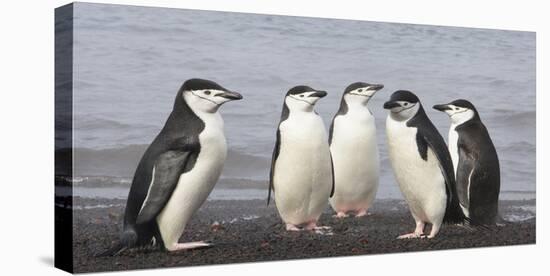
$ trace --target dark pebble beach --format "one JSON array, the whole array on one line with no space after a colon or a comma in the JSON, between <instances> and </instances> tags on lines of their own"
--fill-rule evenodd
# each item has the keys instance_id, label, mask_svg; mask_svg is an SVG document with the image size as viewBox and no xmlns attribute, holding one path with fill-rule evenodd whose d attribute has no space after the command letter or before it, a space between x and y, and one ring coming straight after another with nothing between
<instances>
[{"instance_id":1,"label":"dark pebble beach","mask_svg":"<svg viewBox=\"0 0 550 276\"><path fill-rule=\"evenodd\" d=\"M529 244L536 243L536 225L534 217L520 222L503 221L499 225L488 229L474 230L455 225L445 225L435 239L424 239L396 240L398 235L410 232L414 229L414 222L405 203L400 200L378 200L370 211L370 215L359 218L350 217L342 219L333 218L329 207L321 217L319 225L330 226L333 230L320 233L306 231L298 232L286 232L273 203L268 208L263 200L230 200L208 201L200 208L186 228L180 242L206 240L214 243L214 247L174 253L169 253L152 249L130 250L113 257L93 257L98 253L107 249L116 240L121 229L125 200L109 199L93 199L75 198L74 217L74 272L90 272L167 267L204 265L343 256L465 248ZM517 201L501 201L500 211L513 216L525 202Z\"/></svg>"}]
</instances>

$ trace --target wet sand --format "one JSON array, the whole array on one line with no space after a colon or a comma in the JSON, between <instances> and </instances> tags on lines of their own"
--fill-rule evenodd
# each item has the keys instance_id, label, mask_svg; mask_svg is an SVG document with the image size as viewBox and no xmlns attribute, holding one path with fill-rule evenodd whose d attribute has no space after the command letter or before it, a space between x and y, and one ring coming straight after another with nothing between
<instances>
[{"instance_id":1,"label":"wet sand","mask_svg":"<svg viewBox=\"0 0 550 276\"><path fill-rule=\"evenodd\" d=\"M395 240L398 235L412 231L414 227L414 222L404 202L399 200L378 200L368 216L360 218L351 217L343 219L333 218L331 210L327 208L320 220L320 224L332 227L332 233L319 234L307 231L299 232L286 232L280 220L273 204L266 208L264 200L218 201L207 201L195 215L182 236L181 242L208 240L216 245L211 248L175 253L169 253L156 250L132 250L113 257L94 257L95 254L106 249L117 239L122 223L125 200L88 199L76 198L74 212L74 258L75 272L85 272L218 264L342 256L450 249L460 248L531 244L536 243L535 218L517 222L503 222L502 225L488 230L474 231L459 226L445 225L438 236L432 239ZM516 216L515 212L521 212L525 202L517 201L502 201L500 211L508 216ZM102 206L105 208L80 208L83 206Z\"/></svg>"}]
</instances>

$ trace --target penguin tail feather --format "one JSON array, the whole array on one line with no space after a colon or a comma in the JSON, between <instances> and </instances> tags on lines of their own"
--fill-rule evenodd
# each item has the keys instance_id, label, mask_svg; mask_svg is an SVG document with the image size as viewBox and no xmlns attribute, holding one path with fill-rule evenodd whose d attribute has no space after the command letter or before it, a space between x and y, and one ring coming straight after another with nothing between
<instances>
[{"instance_id":1,"label":"penguin tail feather","mask_svg":"<svg viewBox=\"0 0 550 276\"><path fill-rule=\"evenodd\" d=\"M451 200L447 206L443 222L449 224L461 224L468 225L470 224L470 220L464 213L457 200Z\"/></svg>"},{"instance_id":2,"label":"penguin tail feather","mask_svg":"<svg viewBox=\"0 0 550 276\"><path fill-rule=\"evenodd\" d=\"M136 231L132 228L128 228L122 232L119 241L118 241L108 249L102 252L95 255L95 257L99 257L114 256L118 255L128 249L135 247L137 240L137 235Z\"/></svg>"},{"instance_id":3,"label":"penguin tail feather","mask_svg":"<svg viewBox=\"0 0 550 276\"><path fill-rule=\"evenodd\" d=\"M268 194L266 206L269 206L269 204L271 200L271 195L272 189L270 184L270 187L268 189Z\"/></svg>"},{"instance_id":4,"label":"penguin tail feather","mask_svg":"<svg viewBox=\"0 0 550 276\"><path fill-rule=\"evenodd\" d=\"M486 232L484 231L498 231L496 223L494 224L480 223L476 223L472 221L469 221L469 226L474 229Z\"/></svg>"},{"instance_id":5,"label":"penguin tail feather","mask_svg":"<svg viewBox=\"0 0 550 276\"><path fill-rule=\"evenodd\" d=\"M477 225L472 225L477 229L478 229L482 231L496 231L497 229L497 228L491 225L483 224L475 224Z\"/></svg>"}]
</instances>

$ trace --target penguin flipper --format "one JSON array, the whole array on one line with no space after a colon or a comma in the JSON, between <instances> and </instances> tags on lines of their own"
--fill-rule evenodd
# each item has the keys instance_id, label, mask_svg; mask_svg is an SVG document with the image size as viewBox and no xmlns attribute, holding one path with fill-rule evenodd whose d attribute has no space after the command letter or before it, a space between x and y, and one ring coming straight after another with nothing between
<instances>
[{"instance_id":1,"label":"penguin flipper","mask_svg":"<svg viewBox=\"0 0 550 276\"><path fill-rule=\"evenodd\" d=\"M334 169L334 165L333 161L332 154L330 154L331 166L331 175L332 184L331 191L329 197L330 199L334 195L335 189L335 180Z\"/></svg>"},{"instance_id":2,"label":"penguin flipper","mask_svg":"<svg viewBox=\"0 0 550 276\"><path fill-rule=\"evenodd\" d=\"M422 159L427 160L428 156L428 147L430 148L438 160L440 168L445 180L447 196L449 204L452 199L456 197L456 184L452 159L445 141L433 123L429 119L425 113L421 105L420 108L416 115L405 124L409 127L414 127L417 129L416 140L419 153Z\"/></svg>"},{"instance_id":3,"label":"penguin flipper","mask_svg":"<svg viewBox=\"0 0 550 276\"><path fill-rule=\"evenodd\" d=\"M469 194L471 188L470 183L473 174L475 170L475 165L472 159L469 155L467 149L464 147L459 145L458 149L459 153L459 165L456 176L456 184L457 195L461 205L468 209L470 208L470 203Z\"/></svg>"},{"instance_id":4,"label":"penguin flipper","mask_svg":"<svg viewBox=\"0 0 550 276\"><path fill-rule=\"evenodd\" d=\"M332 143L334 128L334 122L336 118L336 116L338 116L338 114L334 116L334 117L331 122L331 124L329 128L329 147Z\"/></svg>"},{"instance_id":5,"label":"penguin flipper","mask_svg":"<svg viewBox=\"0 0 550 276\"><path fill-rule=\"evenodd\" d=\"M268 206L271 198L271 194L272 190L274 191L274 177L276 160L278 157L280 150L280 131L278 128L275 146L272 155L272 159L270 173L269 185L268 192L267 204Z\"/></svg>"},{"instance_id":6,"label":"penguin flipper","mask_svg":"<svg viewBox=\"0 0 550 276\"><path fill-rule=\"evenodd\" d=\"M154 219L161 211L171 196L178 182L180 176L189 162L192 154L190 151L176 150L170 150L158 156L153 169L153 180L149 189L148 193L136 220L136 224L140 224L148 222Z\"/></svg>"},{"instance_id":7,"label":"penguin flipper","mask_svg":"<svg viewBox=\"0 0 550 276\"><path fill-rule=\"evenodd\" d=\"M430 148L438 160L439 165L442 173L444 177L446 184L448 190L452 191L455 189L450 189L449 190L450 186L455 186L454 168L450 154L444 141L438 132L436 136L431 133L425 132L418 130L416 139L419 147L419 153L423 160L427 160L428 156L427 152L429 147Z\"/></svg>"},{"instance_id":8,"label":"penguin flipper","mask_svg":"<svg viewBox=\"0 0 550 276\"><path fill-rule=\"evenodd\" d=\"M475 227L488 228L496 223L496 218L498 215L498 192L491 191L486 188L492 180L486 170L476 166L478 158L475 156L464 147L459 147L459 156L461 165L457 173L457 190L461 204L465 206L468 210L468 215L470 219L470 225ZM464 197L465 204L462 203Z\"/></svg>"}]
</instances>

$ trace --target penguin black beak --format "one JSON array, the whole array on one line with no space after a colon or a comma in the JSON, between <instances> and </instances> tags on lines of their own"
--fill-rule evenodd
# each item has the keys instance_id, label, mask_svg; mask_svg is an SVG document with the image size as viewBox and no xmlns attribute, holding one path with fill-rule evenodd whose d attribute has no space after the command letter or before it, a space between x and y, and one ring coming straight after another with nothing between
<instances>
[{"instance_id":1,"label":"penguin black beak","mask_svg":"<svg viewBox=\"0 0 550 276\"><path fill-rule=\"evenodd\" d=\"M434 105L433 108L440 111L445 112L447 110L451 110L451 108L446 104L441 104L439 105Z\"/></svg>"},{"instance_id":2,"label":"penguin black beak","mask_svg":"<svg viewBox=\"0 0 550 276\"><path fill-rule=\"evenodd\" d=\"M378 91L382 89L383 87L384 89L384 85L380 84L373 84L368 86L368 90Z\"/></svg>"},{"instance_id":3,"label":"penguin black beak","mask_svg":"<svg viewBox=\"0 0 550 276\"><path fill-rule=\"evenodd\" d=\"M308 96L311 97L315 97L322 98L326 96L327 94L327 92L323 91L316 91L316 92Z\"/></svg>"},{"instance_id":4,"label":"penguin black beak","mask_svg":"<svg viewBox=\"0 0 550 276\"><path fill-rule=\"evenodd\" d=\"M225 91L222 93L220 93L215 96L218 96L232 100L239 100L243 98L243 97L240 93L229 91Z\"/></svg>"},{"instance_id":5,"label":"penguin black beak","mask_svg":"<svg viewBox=\"0 0 550 276\"><path fill-rule=\"evenodd\" d=\"M391 101L387 101L389 102L385 102L383 106L384 109L391 109L396 107L400 107L401 105L399 103Z\"/></svg>"}]
</instances>

